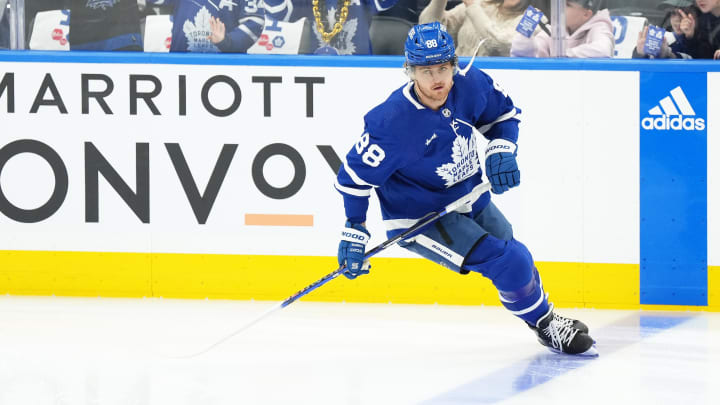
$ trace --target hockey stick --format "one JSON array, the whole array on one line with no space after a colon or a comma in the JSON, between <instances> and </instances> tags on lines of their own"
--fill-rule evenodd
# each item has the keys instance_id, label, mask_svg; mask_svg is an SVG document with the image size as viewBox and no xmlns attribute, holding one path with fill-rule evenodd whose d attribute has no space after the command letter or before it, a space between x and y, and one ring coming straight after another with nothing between
<instances>
[{"instance_id":1,"label":"hockey stick","mask_svg":"<svg viewBox=\"0 0 720 405\"><path fill-rule=\"evenodd\" d=\"M419 219L417 223L403 232L387 240L366 253L364 259L366 260L393 245L402 239L407 238L425 226L454 211L463 206L472 204L484 193L490 190L491 186L489 182L484 182L474 188L471 192L457 200L447 205L443 210L436 212L431 212ZM346 269L344 264L340 267L281 302L265 311L249 322L213 344L200 351L190 355L179 358L190 358L198 356L205 353L252 326L276 311L289 305L311 292L344 273Z\"/></svg>"}]
</instances>

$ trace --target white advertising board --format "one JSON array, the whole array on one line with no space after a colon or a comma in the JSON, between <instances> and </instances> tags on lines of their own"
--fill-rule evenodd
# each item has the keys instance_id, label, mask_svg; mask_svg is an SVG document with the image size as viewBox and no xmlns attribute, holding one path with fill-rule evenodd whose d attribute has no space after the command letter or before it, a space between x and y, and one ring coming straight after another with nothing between
<instances>
[{"instance_id":1,"label":"white advertising board","mask_svg":"<svg viewBox=\"0 0 720 405\"><path fill-rule=\"evenodd\" d=\"M14 112L8 112L8 91L0 97L3 146L19 140L32 140L49 146L67 170L67 193L54 213L39 221L20 222L0 214L0 250L21 250L200 253L335 256L338 234L344 219L341 196L333 189L334 172L321 151L330 151L342 159L363 130L363 115L406 81L401 69L375 68L89 64L4 63L2 71L14 74ZM514 225L516 237L528 245L537 261L638 263L638 77L637 72L496 70L487 72L503 85L523 111L519 149L522 185L495 200ZM36 153L19 153L7 161L0 178L1 189L11 205L32 212L48 201L58 185L52 167ZM249 214L302 216L305 226L250 225ZM374 245L385 238L374 196L368 217ZM395 247L384 254L395 257L413 257ZM121 182L126 183L125 200L120 196Z\"/></svg>"}]
</instances>

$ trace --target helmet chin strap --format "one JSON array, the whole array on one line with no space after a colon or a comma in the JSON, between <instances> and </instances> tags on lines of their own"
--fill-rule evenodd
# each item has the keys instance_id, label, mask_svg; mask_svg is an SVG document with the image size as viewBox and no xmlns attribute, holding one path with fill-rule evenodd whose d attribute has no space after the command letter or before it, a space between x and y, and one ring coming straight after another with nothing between
<instances>
[{"instance_id":1,"label":"helmet chin strap","mask_svg":"<svg viewBox=\"0 0 720 405\"><path fill-rule=\"evenodd\" d=\"M480 41L479 42L474 51L470 61L466 67L462 69L458 70L458 74L462 75L460 76L465 76L473 64L475 58L480 47L487 39L488 38L485 38Z\"/></svg>"}]
</instances>

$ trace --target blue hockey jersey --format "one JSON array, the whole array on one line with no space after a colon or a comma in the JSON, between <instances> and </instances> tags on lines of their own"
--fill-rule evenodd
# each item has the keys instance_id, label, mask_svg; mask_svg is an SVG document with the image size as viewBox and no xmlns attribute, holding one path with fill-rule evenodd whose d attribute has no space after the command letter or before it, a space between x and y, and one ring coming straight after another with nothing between
<instances>
[{"instance_id":1,"label":"blue hockey jersey","mask_svg":"<svg viewBox=\"0 0 720 405\"><path fill-rule=\"evenodd\" d=\"M171 52L244 52L257 41L264 27L264 15L262 7L262 0L148 0L148 3L155 5L174 5L172 35ZM225 24L226 30L225 39L217 44L213 44L208 38L211 32L210 23L210 16L218 18Z\"/></svg>"},{"instance_id":2,"label":"blue hockey jersey","mask_svg":"<svg viewBox=\"0 0 720 405\"><path fill-rule=\"evenodd\" d=\"M372 15L392 7L399 0L352 0L348 8L348 17L341 31L331 39L330 44L341 55L359 55L372 53L369 31ZM312 0L264 0L265 11L267 16L276 20L294 22L304 17L310 20L312 28L311 43L311 49L315 50L325 45L314 18L312 7ZM344 0L320 0L320 11L325 32L330 32L338 18L339 12L343 5Z\"/></svg>"},{"instance_id":3,"label":"blue hockey jersey","mask_svg":"<svg viewBox=\"0 0 720 405\"><path fill-rule=\"evenodd\" d=\"M446 102L439 110L434 111L421 104L416 96L411 82L393 92L388 99L365 115L365 129L360 139L346 156L346 161L339 171L335 187L343 196L347 219L355 224L365 222L369 198L373 188L378 196L388 237L392 237L413 225L425 214L435 211L460 198L482 182L481 158L478 149L478 133L490 140L500 138L516 142L518 135L519 111L505 92L488 75L476 68L471 68L465 73L456 74ZM487 205L490 199L489 193L485 193L471 206L459 212L477 213Z\"/></svg>"}]
</instances>

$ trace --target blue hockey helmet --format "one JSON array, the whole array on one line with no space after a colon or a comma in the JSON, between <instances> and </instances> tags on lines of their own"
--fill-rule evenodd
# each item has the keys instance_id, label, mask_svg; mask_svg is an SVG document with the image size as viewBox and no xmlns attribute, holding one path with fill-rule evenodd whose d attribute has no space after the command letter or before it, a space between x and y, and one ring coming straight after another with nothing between
<instances>
[{"instance_id":1,"label":"blue hockey helmet","mask_svg":"<svg viewBox=\"0 0 720 405\"><path fill-rule=\"evenodd\" d=\"M431 23L415 25L408 33L405 43L405 57L407 66L423 66L439 64L455 60L455 49L454 42L444 25L437 22L431 22Z\"/></svg>"}]
</instances>

